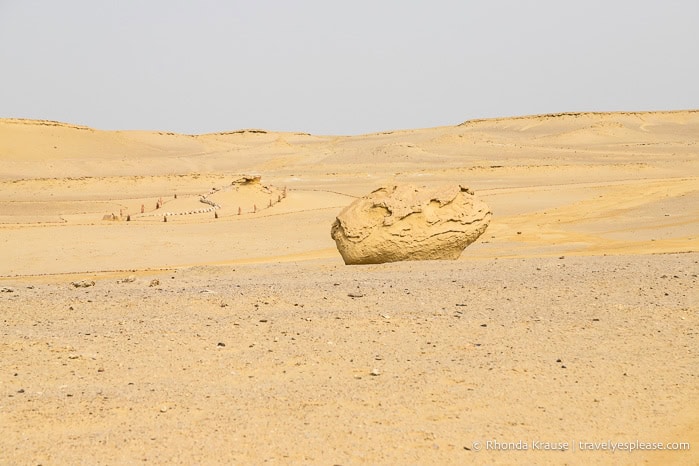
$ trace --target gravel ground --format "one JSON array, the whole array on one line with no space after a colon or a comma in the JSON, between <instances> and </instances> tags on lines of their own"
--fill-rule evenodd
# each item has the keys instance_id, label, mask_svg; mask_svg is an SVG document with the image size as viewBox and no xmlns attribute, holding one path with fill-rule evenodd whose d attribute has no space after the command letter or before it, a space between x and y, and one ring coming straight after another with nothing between
<instances>
[{"instance_id":1,"label":"gravel ground","mask_svg":"<svg viewBox=\"0 0 699 466\"><path fill-rule=\"evenodd\" d=\"M509 259L403 263L349 267L335 259L240 266L201 267L144 273L87 277L91 286L74 287L75 276L4 279L0 284L0 464L334 464L463 464L469 462L496 464L699 464L699 422L698 253L683 254ZM579 442L692 442L692 450L657 453L582 450ZM522 442L528 450L493 450L493 441L503 444Z\"/></svg>"}]
</instances>

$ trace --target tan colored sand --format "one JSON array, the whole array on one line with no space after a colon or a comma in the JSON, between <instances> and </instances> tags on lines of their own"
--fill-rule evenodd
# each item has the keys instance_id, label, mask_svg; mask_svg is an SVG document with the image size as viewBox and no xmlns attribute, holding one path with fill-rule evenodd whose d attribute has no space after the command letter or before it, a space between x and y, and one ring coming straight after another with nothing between
<instances>
[{"instance_id":1,"label":"tan colored sand","mask_svg":"<svg viewBox=\"0 0 699 466\"><path fill-rule=\"evenodd\" d=\"M465 462L561 464L697 464L699 385L697 277L699 256L699 111L676 112L548 115L467 122L457 126L343 137L249 131L194 136L143 132L106 132L54 122L0 119L0 289L0 318L4 322L0 344L0 464L172 463L461 464ZM455 262L402 263L346 268L330 236L330 226L343 206L387 182L464 184L474 189L494 212L489 230ZM473 452L472 441L485 440L690 441L691 452ZM160 212L205 209L198 196L227 186L243 174L259 174L270 192L218 192L219 219L212 212L161 217ZM94 278L96 286L77 290L69 282ZM133 284L116 283L130 274L138 278ZM161 197L164 211L154 210Z\"/></svg>"}]
</instances>

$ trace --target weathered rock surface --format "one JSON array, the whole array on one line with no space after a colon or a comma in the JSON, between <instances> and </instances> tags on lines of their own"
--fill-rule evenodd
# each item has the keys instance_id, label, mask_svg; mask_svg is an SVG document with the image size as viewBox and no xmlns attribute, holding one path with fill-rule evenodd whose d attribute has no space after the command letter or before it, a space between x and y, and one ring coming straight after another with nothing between
<instances>
[{"instance_id":1,"label":"weathered rock surface","mask_svg":"<svg viewBox=\"0 0 699 466\"><path fill-rule=\"evenodd\" d=\"M467 188L459 185L431 188L407 185L381 187L352 203L339 214L331 229L331 234L346 264L370 264L409 260L457 259L465 247L472 243L487 229L491 216L490 209Z\"/></svg>"}]
</instances>

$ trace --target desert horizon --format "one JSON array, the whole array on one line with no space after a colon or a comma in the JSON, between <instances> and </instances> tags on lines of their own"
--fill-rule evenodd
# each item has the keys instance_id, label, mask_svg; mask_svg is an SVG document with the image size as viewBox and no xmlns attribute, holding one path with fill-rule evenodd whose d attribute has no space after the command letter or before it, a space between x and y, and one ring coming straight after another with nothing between
<instances>
[{"instance_id":1,"label":"desert horizon","mask_svg":"<svg viewBox=\"0 0 699 466\"><path fill-rule=\"evenodd\" d=\"M241 260L312 254L336 256L325 224L353 199L387 183L437 184L459 182L477 191L493 209L496 219L489 231L491 238L469 249L470 257L519 256L557 246L546 254L570 253L669 252L693 251L694 235L675 234L695 222L693 204L696 197L696 139L699 110L660 112L568 113L485 120L467 121L456 126L386 132L359 136L313 136L301 133L272 133L261 130L244 130L194 136L142 131L102 131L66 124L27 120L0 120L0 150L3 155L0 190L0 223L10 242L46 233L42 228L59 227L76 235L92 230L80 247L110 252L109 238L112 233L140 247L121 253L123 259L105 255L107 262L92 268L69 266L72 256L57 258L59 243L33 243L32 250L10 243L10 255L0 276L31 274L27 257L46 258L38 273L101 271ZM278 216L310 226L313 236L304 235L304 247L267 236L267 252L239 231L246 242L235 254L183 245L179 262L163 255L166 239L206 232L207 237L221 240L228 222L251 222L272 227ZM156 232L168 234L155 238L142 229L169 211L187 212L207 207L197 199L248 175L261 176L260 188L288 189L290 196L281 203L277 195L250 190L228 194L215 226L211 212L176 216ZM657 219L649 209L663 209L663 202L678 211ZM134 222L104 222L102 216L121 213L122 220L132 214ZM614 231L614 220L635 222L630 228ZM652 230L637 216L640 212L657 224ZM611 219L610 210L625 209L617 219ZM525 229L530 230L514 237L511 229ZM165 203L161 211L154 208L160 199ZM593 210L576 219L580 209ZM528 210L526 203L539 204Z\"/></svg>"},{"instance_id":2,"label":"desert horizon","mask_svg":"<svg viewBox=\"0 0 699 466\"><path fill-rule=\"evenodd\" d=\"M639 112L572 112L470 120L455 125L342 136L246 129L193 135L141 130L105 130L46 120L0 118L0 306L3 323L0 419L0 463L7 464L189 464L278 462L300 464L521 464L689 464L698 462L699 357L697 353L699 246L699 109ZM343 208L381 186L468 186L493 214L486 231L454 261L410 261L345 266L329 230ZM585 444L606 441L688 443L692 450L616 452L585 448ZM487 441L504 444L527 442L528 450L486 448ZM555 445L554 452L531 448L537 440Z\"/></svg>"}]
</instances>

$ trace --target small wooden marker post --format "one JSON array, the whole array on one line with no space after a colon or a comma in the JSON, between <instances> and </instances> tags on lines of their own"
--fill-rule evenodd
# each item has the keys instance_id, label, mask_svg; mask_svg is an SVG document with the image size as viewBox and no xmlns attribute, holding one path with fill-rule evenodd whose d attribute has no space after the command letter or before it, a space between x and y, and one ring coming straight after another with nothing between
<instances>
[{"instance_id":1,"label":"small wooden marker post","mask_svg":"<svg viewBox=\"0 0 699 466\"><path fill-rule=\"evenodd\" d=\"M257 212L257 208L256 204L254 204L253 209L253 213L256 213Z\"/></svg>"},{"instance_id":2,"label":"small wooden marker post","mask_svg":"<svg viewBox=\"0 0 699 466\"><path fill-rule=\"evenodd\" d=\"M167 222L167 216L164 216L163 219L164 222Z\"/></svg>"},{"instance_id":3,"label":"small wooden marker post","mask_svg":"<svg viewBox=\"0 0 699 466\"><path fill-rule=\"evenodd\" d=\"M141 206L141 213L143 214L145 210L145 207L143 203Z\"/></svg>"},{"instance_id":4,"label":"small wooden marker post","mask_svg":"<svg viewBox=\"0 0 699 466\"><path fill-rule=\"evenodd\" d=\"M218 214L215 210L215 214L214 218L217 219L219 218Z\"/></svg>"},{"instance_id":5,"label":"small wooden marker post","mask_svg":"<svg viewBox=\"0 0 699 466\"><path fill-rule=\"evenodd\" d=\"M242 210L240 206L238 209L238 215L241 215L242 214Z\"/></svg>"},{"instance_id":6,"label":"small wooden marker post","mask_svg":"<svg viewBox=\"0 0 699 466\"><path fill-rule=\"evenodd\" d=\"M130 215L127 215L126 221L129 222L131 221L131 219Z\"/></svg>"}]
</instances>

